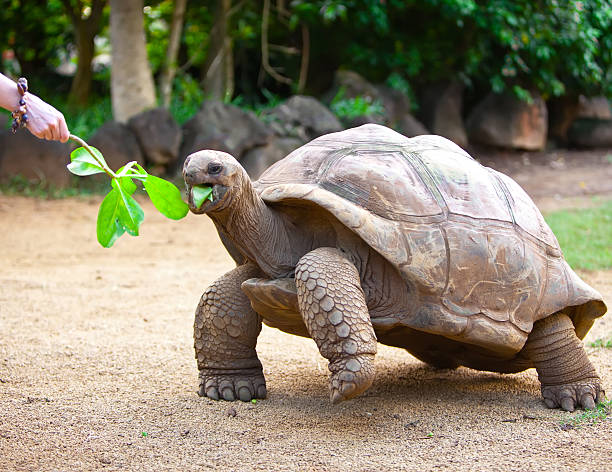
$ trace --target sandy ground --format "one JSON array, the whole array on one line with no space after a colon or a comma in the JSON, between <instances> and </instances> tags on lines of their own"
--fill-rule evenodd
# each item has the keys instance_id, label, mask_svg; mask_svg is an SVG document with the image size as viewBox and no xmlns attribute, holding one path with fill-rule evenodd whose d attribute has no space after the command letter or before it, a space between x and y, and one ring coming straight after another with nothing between
<instances>
[{"instance_id":1,"label":"sandy ground","mask_svg":"<svg viewBox=\"0 0 612 472\"><path fill-rule=\"evenodd\" d=\"M461 369L455 371L433 370L401 350L379 345L376 382L362 397L336 406L329 405L326 364L313 342L264 327L258 346L270 395L255 404L216 402L196 396L197 374L192 347L193 313L204 287L233 266L207 218L190 215L179 223L166 220L145 202L145 219L140 238L122 237L110 251L97 246L94 223L100 198L47 201L0 195L0 471L155 470L324 470L335 471L426 470L529 470L610 471L612 466L612 420L570 429L561 426L577 415L544 408L535 370L508 376ZM612 389L612 349L586 348L610 393ZM604 179L596 192L545 192L537 197L553 207L580 204L575 195L606 194ZM612 305L612 271L582 274ZM586 341L612 334L612 316L606 315L590 332ZM579 187L584 175L569 171L565 184ZM540 185L533 173L526 172L525 181ZM612 166L599 169L605 178ZM237 416L227 415L232 406Z\"/></svg>"}]
</instances>

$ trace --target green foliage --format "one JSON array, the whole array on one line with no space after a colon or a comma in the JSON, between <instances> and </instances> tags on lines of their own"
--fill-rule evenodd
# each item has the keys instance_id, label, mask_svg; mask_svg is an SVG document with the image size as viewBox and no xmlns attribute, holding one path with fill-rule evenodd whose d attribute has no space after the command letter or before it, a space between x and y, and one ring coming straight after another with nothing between
<instances>
[{"instance_id":1,"label":"green foliage","mask_svg":"<svg viewBox=\"0 0 612 472\"><path fill-rule=\"evenodd\" d=\"M21 66L21 73L25 74L44 68L48 70L58 65L66 52L65 48L71 36L71 24L65 12L61 0L49 0L45 2L38 2L30 0L5 0L2 5L2 13L0 23L0 49L12 49ZM30 81L30 88L37 85L37 80Z\"/></svg>"},{"instance_id":2,"label":"green foliage","mask_svg":"<svg viewBox=\"0 0 612 472\"><path fill-rule=\"evenodd\" d=\"M69 130L74 134L89 139L95 133L98 128L108 121L112 120L112 109L110 97L93 101L85 108L79 108L69 105L65 102L55 101L54 106L63 111Z\"/></svg>"},{"instance_id":3,"label":"green foliage","mask_svg":"<svg viewBox=\"0 0 612 472\"><path fill-rule=\"evenodd\" d=\"M111 179L111 189L104 199L99 209L97 221L97 239L103 247L111 247L118 238L126 232L133 236L138 236L140 226L144 219L144 212L133 196L137 188L134 179L141 182L157 210L165 216L172 219L180 219L187 215L188 206L182 201L180 191L172 183L148 174L143 167L134 161L127 164L115 173L109 168L102 155L97 149L91 147L75 136L70 136L84 145L71 152L71 163L67 166L69 171L76 175L83 176L99 173L106 173Z\"/></svg>"},{"instance_id":4,"label":"green foliage","mask_svg":"<svg viewBox=\"0 0 612 472\"><path fill-rule=\"evenodd\" d=\"M213 200L212 193L212 187L205 185L197 185L192 187L192 192L194 205L199 209L202 205L206 199Z\"/></svg>"},{"instance_id":5,"label":"green foliage","mask_svg":"<svg viewBox=\"0 0 612 472\"><path fill-rule=\"evenodd\" d=\"M477 89L509 90L528 102L534 89L546 97L568 94L612 94L612 3L608 0L540 0L492 0L487 2L472 0L298 0L271 3L268 37L270 66L292 80L293 84L279 84L267 74L261 74L262 4L255 0L235 1L227 25L233 50L236 103L259 111L294 92L299 75L304 44L302 26L307 27L310 39L309 69L306 93L316 95L329 89L333 72L340 68L355 70L375 83L386 83L405 92L416 106L413 90L439 80L457 79ZM66 60L74 61L73 25L62 0L39 2L31 0L5 0L0 21L0 43L3 51L14 51L17 61L4 54L3 71L27 74L33 91L46 99L63 96L52 104L64 112L71 130L87 138L103 123L111 118L111 100L95 98L108 96L110 78L108 69L97 71L92 102L85 110L69 109L64 106L71 78L57 75L53 69ZM196 112L204 96L201 85L214 23L214 2L188 2L178 59L179 68L170 110L179 123L183 123ZM145 2L144 14L148 56L154 74L158 74L165 59L174 4L172 0ZM104 43L108 54L108 8L96 41L98 52ZM339 109L349 117L355 109L369 105L358 99L353 103L342 103ZM88 7L90 0L83 0L82 6Z\"/></svg>"},{"instance_id":6,"label":"green foliage","mask_svg":"<svg viewBox=\"0 0 612 472\"><path fill-rule=\"evenodd\" d=\"M166 51L169 39L169 32L173 9L173 0L163 0L154 5L146 5L143 10L145 22L145 26L147 53L152 72L157 72L164 63Z\"/></svg>"},{"instance_id":7,"label":"green foliage","mask_svg":"<svg viewBox=\"0 0 612 472\"><path fill-rule=\"evenodd\" d=\"M190 76L185 74L181 74L175 77L173 91L170 106L170 111L175 120L181 125L190 119L199 109L204 98L204 93L197 82Z\"/></svg>"},{"instance_id":8,"label":"green foliage","mask_svg":"<svg viewBox=\"0 0 612 472\"><path fill-rule=\"evenodd\" d=\"M561 428L565 430L582 427L588 425L593 425L599 422L609 420L608 416L612 411L612 400L606 400L608 401L599 402L594 409L581 412L571 415L560 423Z\"/></svg>"},{"instance_id":9,"label":"green foliage","mask_svg":"<svg viewBox=\"0 0 612 472\"><path fill-rule=\"evenodd\" d=\"M612 349L612 335L607 338L609 339L599 338L594 341L589 343L589 346L595 348L603 348Z\"/></svg>"},{"instance_id":10,"label":"green foliage","mask_svg":"<svg viewBox=\"0 0 612 472\"><path fill-rule=\"evenodd\" d=\"M589 270L606 269L612 268L612 233L610 229L612 225L612 201L608 201L600 206L594 208L578 210L567 210L550 213L544 217L557 237L566 259L573 268Z\"/></svg>"},{"instance_id":11,"label":"green foliage","mask_svg":"<svg viewBox=\"0 0 612 472\"><path fill-rule=\"evenodd\" d=\"M384 107L379 101L373 100L369 97L358 96L353 98L345 98L346 91L345 88L340 88L330 104L330 109L339 119L349 121L357 117L366 116L380 115L384 114Z\"/></svg>"},{"instance_id":12,"label":"green foliage","mask_svg":"<svg viewBox=\"0 0 612 472\"><path fill-rule=\"evenodd\" d=\"M607 0L562 1L556 0L493 0L486 2L471 0L387 0L319 0L315 2L293 1L295 16L315 28L332 23L327 30L326 41L335 45L340 65L360 71L370 78L377 75L379 80L393 72L408 78L415 77L422 83L456 77L468 83L487 83L495 92L509 88L524 99L529 99L527 90L536 89L546 97L569 93L606 94L612 98L612 4Z\"/></svg>"}]
</instances>

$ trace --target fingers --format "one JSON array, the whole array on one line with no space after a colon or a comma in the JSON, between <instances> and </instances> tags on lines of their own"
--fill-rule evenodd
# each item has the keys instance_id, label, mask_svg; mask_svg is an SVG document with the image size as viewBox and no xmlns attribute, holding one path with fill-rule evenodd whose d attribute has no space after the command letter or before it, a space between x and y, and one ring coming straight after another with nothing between
<instances>
[{"instance_id":1,"label":"fingers","mask_svg":"<svg viewBox=\"0 0 612 472\"><path fill-rule=\"evenodd\" d=\"M60 120L59 121L59 135L58 140L63 143L67 142L69 138L69 131L63 115L62 115Z\"/></svg>"},{"instance_id":2,"label":"fingers","mask_svg":"<svg viewBox=\"0 0 612 472\"><path fill-rule=\"evenodd\" d=\"M26 99L26 104L28 115L28 128L32 134L41 139L52 140L63 142L67 142L69 138L69 131L63 114L53 107L35 95L27 92Z\"/></svg>"}]
</instances>

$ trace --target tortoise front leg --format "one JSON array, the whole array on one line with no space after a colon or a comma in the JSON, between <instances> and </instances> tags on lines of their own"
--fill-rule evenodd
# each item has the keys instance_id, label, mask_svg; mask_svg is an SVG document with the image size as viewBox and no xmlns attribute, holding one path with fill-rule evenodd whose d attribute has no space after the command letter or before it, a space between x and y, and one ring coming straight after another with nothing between
<instances>
[{"instance_id":1,"label":"tortoise front leg","mask_svg":"<svg viewBox=\"0 0 612 472\"><path fill-rule=\"evenodd\" d=\"M566 314L559 312L535 323L524 348L524 352L532 361L535 365L541 385L541 391L546 405L550 408L560 407L567 411L571 411L580 406L586 409L593 409L596 403L603 400L605 396L600 379L588 358L581 342L576 335L572 321Z\"/></svg>"},{"instance_id":2,"label":"tortoise front leg","mask_svg":"<svg viewBox=\"0 0 612 472\"><path fill-rule=\"evenodd\" d=\"M372 383L374 376L374 359L377 349L376 339L360 282L359 274L354 265L336 248L319 248L304 255L297 264L295 276L299 309L310 335L316 343L322 355L329 360L329 368L332 374L330 381L330 399L334 403L352 398L366 390Z\"/></svg>"},{"instance_id":3,"label":"tortoise front leg","mask_svg":"<svg viewBox=\"0 0 612 472\"><path fill-rule=\"evenodd\" d=\"M257 338L261 330L261 321L259 316L252 308L249 300L241 289L241 285L245 280L262 275L256 266L250 264L246 264L237 267L212 283L205 291L196 310L194 329L194 344L200 380L199 394L216 400L220 398L230 401L236 400L249 401L253 398L265 398L267 393L262 367L255 350Z\"/></svg>"}]
</instances>

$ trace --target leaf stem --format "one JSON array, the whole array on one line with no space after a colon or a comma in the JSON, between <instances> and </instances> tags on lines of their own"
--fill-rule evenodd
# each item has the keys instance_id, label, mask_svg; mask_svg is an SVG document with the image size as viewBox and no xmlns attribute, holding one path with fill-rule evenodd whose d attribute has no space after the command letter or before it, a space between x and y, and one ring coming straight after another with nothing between
<instances>
[{"instance_id":1,"label":"leaf stem","mask_svg":"<svg viewBox=\"0 0 612 472\"><path fill-rule=\"evenodd\" d=\"M117 176L108 166L105 162L100 160L95 154L89 145L82 139L76 135L70 134L69 138L75 141L87 150L94 159L100 166L104 171L104 172L112 178L117 178Z\"/></svg>"}]
</instances>

